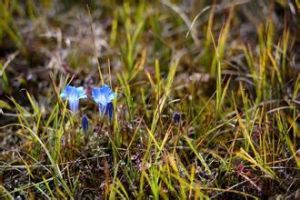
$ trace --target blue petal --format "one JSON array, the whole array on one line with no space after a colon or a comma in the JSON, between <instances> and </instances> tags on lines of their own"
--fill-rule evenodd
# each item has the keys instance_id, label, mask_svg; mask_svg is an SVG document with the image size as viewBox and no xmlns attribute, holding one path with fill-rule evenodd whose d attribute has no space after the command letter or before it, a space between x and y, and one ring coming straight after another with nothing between
<instances>
[{"instance_id":1,"label":"blue petal","mask_svg":"<svg viewBox=\"0 0 300 200\"><path fill-rule=\"evenodd\" d=\"M67 97L67 94L65 90L63 90L60 95L61 98L64 99Z\"/></svg>"},{"instance_id":2,"label":"blue petal","mask_svg":"<svg viewBox=\"0 0 300 200\"><path fill-rule=\"evenodd\" d=\"M74 94L75 87L68 85L67 85L61 94L62 99L63 98L67 98L71 95L72 95L73 92Z\"/></svg>"},{"instance_id":3,"label":"blue petal","mask_svg":"<svg viewBox=\"0 0 300 200\"><path fill-rule=\"evenodd\" d=\"M104 84L100 89L102 89L102 92L106 94L106 95L110 93L111 91L110 87L108 85Z\"/></svg>"},{"instance_id":4,"label":"blue petal","mask_svg":"<svg viewBox=\"0 0 300 200\"><path fill-rule=\"evenodd\" d=\"M69 99L78 98L78 99L87 98L87 96L83 88L84 87L78 87L78 88L68 85L67 85L65 89L64 89L60 95L61 98L65 99Z\"/></svg>"},{"instance_id":5,"label":"blue petal","mask_svg":"<svg viewBox=\"0 0 300 200\"><path fill-rule=\"evenodd\" d=\"M70 95L72 88L72 86L67 85L63 91L61 92L60 97L64 99L68 98L69 94Z\"/></svg>"},{"instance_id":6,"label":"blue petal","mask_svg":"<svg viewBox=\"0 0 300 200\"><path fill-rule=\"evenodd\" d=\"M92 98L96 101L99 91L98 92L99 88L93 88L92 91Z\"/></svg>"},{"instance_id":7,"label":"blue petal","mask_svg":"<svg viewBox=\"0 0 300 200\"><path fill-rule=\"evenodd\" d=\"M99 112L102 117L103 113L104 115L106 111L106 105L98 104L98 106Z\"/></svg>"},{"instance_id":8,"label":"blue petal","mask_svg":"<svg viewBox=\"0 0 300 200\"><path fill-rule=\"evenodd\" d=\"M92 91L92 97L94 101L98 104L105 104L105 97L102 93L100 88L93 88Z\"/></svg>"},{"instance_id":9,"label":"blue petal","mask_svg":"<svg viewBox=\"0 0 300 200\"><path fill-rule=\"evenodd\" d=\"M114 98L115 100L116 95L113 91L107 98L107 100L111 102Z\"/></svg>"},{"instance_id":10,"label":"blue petal","mask_svg":"<svg viewBox=\"0 0 300 200\"><path fill-rule=\"evenodd\" d=\"M74 99L76 98L72 99L69 99L69 106L71 111L73 112L77 112L79 108L79 99Z\"/></svg>"},{"instance_id":11,"label":"blue petal","mask_svg":"<svg viewBox=\"0 0 300 200\"><path fill-rule=\"evenodd\" d=\"M83 87L78 87L77 90L77 95L79 99L86 98L87 98L87 96Z\"/></svg>"},{"instance_id":12,"label":"blue petal","mask_svg":"<svg viewBox=\"0 0 300 200\"><path fill-rule=\"evenodd\" d=\"M103 95L105 95L105 97L109 96L112 92L112 91L109 87L108 85L104 84L101 88L100 86L100 90Z\"/></svg>"}]
</instances>

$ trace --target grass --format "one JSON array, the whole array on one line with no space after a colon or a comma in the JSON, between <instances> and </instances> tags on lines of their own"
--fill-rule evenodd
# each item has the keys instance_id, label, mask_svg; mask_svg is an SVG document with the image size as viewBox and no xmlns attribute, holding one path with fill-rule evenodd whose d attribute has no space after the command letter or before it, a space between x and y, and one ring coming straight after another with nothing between
<instances>
[{"instance_id":1,"label":"grass","mask_svg":"<svg viewBox=\"0 0 300 200\"><path fill-rule=\"evenodd\" d=\"M299 112L299 40L296 33L300 30L297 22L300 6L298 1L238 1L230 5L225 2L198 1L191 4L187 1L88 1L56 1L44 0L40 2L31 1L2 0L0 4L0 111L0 199L24 198L29 199L214 199L299 199L300 137ZM91 88L105 83L110 85L118 96L114 101L114 114L112 120L100 116L90 94ZM75 114L69 111L67 102L62 101L60 94L66 84L85 87L90 99L80 101L80 111ZM84 131L81 124L82 115L88 115L89 129Z\"/></svg>"}]
</instances>

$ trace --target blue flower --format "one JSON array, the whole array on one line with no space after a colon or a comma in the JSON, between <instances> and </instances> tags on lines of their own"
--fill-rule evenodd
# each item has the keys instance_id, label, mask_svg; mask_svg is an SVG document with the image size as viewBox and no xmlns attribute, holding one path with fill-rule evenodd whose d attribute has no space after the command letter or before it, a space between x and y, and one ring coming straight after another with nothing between
<instances>
[{"instance_id":1,"label":"blue flower","mask_svg":"<svg viewBox=\"0 0 300 200\"><path fill-rule=\"evenodd\" d=\"M61 98L69 101L69 106L71 111L73 112L77 112L79 108L79 99L83 99L87 98L87 96L83 88L84 87L74 87L70 85L67 85L65 89L61 92L60 96Z\"/></svg>"},{"instance_id":2,"label":"blue flower","mask_svg":"<svg viewBox=\"0 0 300 200\"><path fill-rule=\"evenodd\" d=\"M112 101L116 96L116 94L112 91L108 85L104 85L101 87L92 89L92 96L93 100L97 103L99 110L99 111L101 115L105 114L109 116L110 120L112 118L113 112L113 106Z\"/></svg>"}]
</instances>

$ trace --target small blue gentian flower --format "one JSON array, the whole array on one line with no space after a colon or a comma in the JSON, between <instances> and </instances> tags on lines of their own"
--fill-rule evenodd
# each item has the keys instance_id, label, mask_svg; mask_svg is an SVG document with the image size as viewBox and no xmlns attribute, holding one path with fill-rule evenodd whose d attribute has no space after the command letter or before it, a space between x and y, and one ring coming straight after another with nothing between
<instances>
[{"instance_id":1,"label":"small blue gentian flower","mask_svg":"<svg viewBox=\"0 0 300 200\"><path fill-rule=\"evenodd\" d=\"M92 96L93 100L97 103L99 109L100 115L106 114L111 120L113 113L113 106L112 101L116 96L116 94L112 91L108 85L103 85L102 87L94 88L92 90Z\"/></svg>"},{"instance_id":2,"label":"small blue gentian flower","mask_svg":"<svg viewBox=\"0 0 300 200\"><path fill-rule=\"evenodd\" d=\"M69 104L69 107L72 112L77 112L79 108L79 100L87 98L87 96L83 88L84 87L74 87L70 85L67 85L65 89L61 92L60 97L63 99L68 100Z\"/></svg>"}]
</instances>

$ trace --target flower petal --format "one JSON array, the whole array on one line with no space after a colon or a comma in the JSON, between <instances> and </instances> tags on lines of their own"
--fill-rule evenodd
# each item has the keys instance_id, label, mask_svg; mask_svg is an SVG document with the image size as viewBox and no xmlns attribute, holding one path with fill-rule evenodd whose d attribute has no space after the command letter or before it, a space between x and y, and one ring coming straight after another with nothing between
<instances>
[{"instance_id":1,"label":"flower petal","mask_svg":"<svg viewBox=\"0 0 300 200\"><path fill-rule=\"evenodd\" d=\"M69 99L69 106L71 111L75 113L76 112L79 110L79 99L73 98L75 99Z\"/></svg>"},{"instance_id":2,"label":"flower petal","mask_svg":"<svg viewBox=\"0 0 300 200\"><path fill-rule=\"evenodd\" d=\"M83 87L78 87L77 90L77 95L79 99L87 98L87 96L85 91Z\"/></svg>"},{"instance_id":3,"label":"flower petal","mask_svg":"<svg viewBox=\"0 0 300 200\"><path fill-rule=\"evenodd\" d=\"M92 97L94 101L98 104L100 103L100 97L101 93L100 88L93 88L92 91Z\"/></svg>"},{"instance_id":4,"label":"flower petal","mask_svg":"<svg viewBox=\"0 0 300 200\"><path fill-rule=\"evenodd\" d=\"M115 100L116 95L113 91L107 98L107 99L110 103L114 98Z\"/></svg>"},{"instance_id":5,"label":"flower petal","mask_svg":"<svg viewBox=\"0 0 300 200\"><path fill-rule=\"evenodd\" d=\"M63 90L60 95L61 98L64 99L67 97L67 94L65 90Z\"/></svg>"},{"instance_id":6,"label":"flower petal","mask_svg":"<svg viewBox=\"0 0 300 200\"><path fill-rule=\"evenodd\" d=\"M98 104L98 106L99 112L102 117L103 113L104 115L106 110L106 105Z\"/></svg>"}]
</instances>

